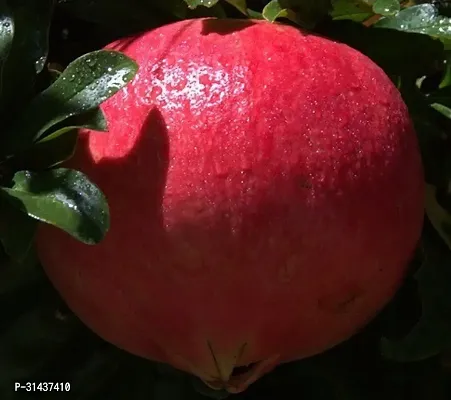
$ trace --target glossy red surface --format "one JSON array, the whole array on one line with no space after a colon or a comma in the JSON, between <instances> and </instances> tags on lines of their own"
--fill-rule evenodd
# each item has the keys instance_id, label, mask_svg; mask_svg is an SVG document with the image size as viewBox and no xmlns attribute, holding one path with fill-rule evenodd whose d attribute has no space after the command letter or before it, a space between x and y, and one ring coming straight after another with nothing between
<instances>
[{"instance_id":1,"label":"glossy red surface","mask_svg":"<svg viewBox=\"0 0 451 400\"><path fill-rule=\"evenodd\" d=\"M195 374L214 385L225 385L229 391L240 391L277 363L313 355L341 342L367 323L390 299L401 282L421 230L423 215L423 174L416 138L401 96L383 71L366 57L347 46L282 25L251 21L187 20L109 45L137 60L140 70L132 83L102 105L109 124L110 133L83 132L79 149L71 165L86 172L108 196L111 210L111 231L99 246L86 246L51 227L42 226L37 243L46 271L71 308L101 337L133 353L165 362ZM247 375L230 379L233 367L267 359Z\"/></svg>"}]
</instances>

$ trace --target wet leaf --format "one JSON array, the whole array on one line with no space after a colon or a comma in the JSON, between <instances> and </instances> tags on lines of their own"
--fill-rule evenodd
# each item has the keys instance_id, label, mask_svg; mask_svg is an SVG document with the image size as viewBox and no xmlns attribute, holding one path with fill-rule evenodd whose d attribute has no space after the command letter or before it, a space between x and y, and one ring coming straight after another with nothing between
<instances>
[{"instance_id":1,"label":"wet leaf","mask_svg":"<svg viewBox=\"0 0 451 400\"><path fill-rule=\"evenodd\" d=\"M65 231L77 239L87 244L96 244L102 240L109 228L109 211L105 197L98 187L93 184L82 172L64 168L39 172L21 171L15 174L13 188L0 188L0 193L4 196L15 206L35 219L55 226Z\"/></svg>"},{"instance_id":2,"label":"wet leaf","mask_svg":"<svg viewBox=\"0 0 451 400\"><path fill-rule=\"evenodd\" d=\"M186 3L190 9L194 9L200 6L208 7L212 7L217 4L219 0L185 0Z\"/></svg>"},{"instance_id":3,"label":"wet leaf","mask_svg":"<svg viewBox=\"0 0 451 400\"><path fill-rule=\"evenodd\" d=\"M365 1L357 0L352 1L350 0L336 0L332 2L332 9L330 14L332 18L336 20L345 19L361 22L374 15L371 5L367 4Z\"/></svg>"},{"instance_id":4,"label":"wet leaf","mask_svg":"<svg viewBox=\"0 0 451 400\"><path fill-rule=\"evenodd\" d=\"M24 170L28 169L35 170L41 170L53 167L66 161L73 156L76 146L78 138L78 129L83 128L106 132L107 130L107 124L104 115L100 108L96 108L89 112L71 117L64 121L64 126L58 129L58 124L53 128L49 135L45 136L30 148L23 152L17 154L8 162L14 170Z\"/></svg>"},{"instance_id":5,"label":"wet leaf","mask_svg":"<svg viewBox=\"0 0 451 400\"><path fill-rule=\"evenodd\" d=\"M376 0L373 5L373 11L374 13L386 16L393 16L397 14L400 10L400 4L399 0Z\"/></svg>"},{"instance_id":6,"label":"wet leaf","mask_svg":"<svg viewBox=\"0 0 451 400\"><path fill-rule=\"evenodd\" d=\"M23 112L22 116L12 128L9 140L6 144L7 154L12 154L30 145L32 141L39 139L44 133L57 124L75 115L83 114L96 108L104 101L113 95L132 80L138 68L136 63L121 53L114 51L100 50L85 55L72 62L51 86L35 98Z\"/></svg>"},{"instance_id":7,"label":"wet leaf","mask_svg":"<svg viewBox=\"0 0 451 400\"><path fill-rule=\"evenodd\" d=\"M359 23L348 20L337 20L325 25L318 32L327 36L345 43L365 54L380 66L390 76L401 76L405 75L415 77L422 76L443 59L443 44L439 41L432 38L426 35L386 29L376 29L366 27Z\"/></svg>"},{"instance_id":8,"label":"wet leaf","mask_svg":"<svg viewBox=\"0 0 451 400\"><path fill-rule=\"evenodd\" d=\"M52 132L47 135L42 137L37 143L40 143L53 140L59 136L69 131L76 129L82 128L94 130L101 132L107 132L107 122L104 115L102 111L98 106L90 111L70 117L63 121L65 126L59 127L57 125L53 126Z\"/></svg>"},{"instance_id":9,"label":"wet leaf","mask_svg":"<svg viewBox=\"0 0 451 400\"><path fill-rule=\"evenodd\" d=\"M451 18L440 15L438 10L433 4L423 4L410 7L403 10L393 17L386 17L377 22L374 26L378 28L386 28L429 35L429 36L443 40L451 40Z\"/></svg>"}]
</instances>

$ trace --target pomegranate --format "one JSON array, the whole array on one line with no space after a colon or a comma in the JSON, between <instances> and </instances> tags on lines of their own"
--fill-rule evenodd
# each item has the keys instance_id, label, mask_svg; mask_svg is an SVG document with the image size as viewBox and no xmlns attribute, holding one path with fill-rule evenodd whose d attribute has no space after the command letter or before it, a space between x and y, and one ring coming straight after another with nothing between
<instances>
[{"instance_id":1,"label":"pomegranate","mask_svg":"<svg viewBox=\"0 0 451 400\"><path fill-rule=\"evenodd\" d=\"M171 365L198 376L212 387L238 393L278 364L318 354L348 338L369 322L394 295L404 276L421 231L423 218L423 172L416 136L400 94L385 73L367 57L348 46L283 24L260 21L206 18L182 21L112 43L108 48L121 51L138 62L140 69L133 82L102 105L109 125L109 133L82 131L77 152L68 165L89 174L109 198L112 227L100 245L87 246L51 226L41 225L37 239L38 252L48 276L73 311L100 337L134 354Z\"/></svg>"}]
</instances>

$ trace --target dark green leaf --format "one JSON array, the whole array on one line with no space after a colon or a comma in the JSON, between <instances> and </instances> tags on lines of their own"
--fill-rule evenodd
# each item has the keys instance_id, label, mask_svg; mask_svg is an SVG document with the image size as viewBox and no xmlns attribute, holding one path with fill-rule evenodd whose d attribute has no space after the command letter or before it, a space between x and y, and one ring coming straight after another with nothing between
<instances>
[{"instance_id":1,"label":"dark green leaf","mask_svg":"<svg viewBox=\"0 0 451 400\"><path fill-rule=\"evenodd\" d=\"M417 280L422 300L422 315L420 321L407 336L395 342L384 338L380 346L385 357L398 361L418 361L436 355L451 346L451 254L448 248L438 240L434 232L428 232L433 229L428 225L422 239L422 248L424 256L423 265L415 276Z\"/></svg>"},{"instance_id":2,"label":"dark green leaf","mask_svg":"<svg viewBox=\"0 0 451 400\"><path fill-rule=\"evenodd\" d=\"M21 171L15 174L13 188L0 188L0 192L18 208L37 220L53 225L65 231L77 239L87 244L95 244L102 240L109 228L109 212L106 199L102 192L81 172L64 168L38 172Z\"/></svg>"},{"instance_id":3,"label":"dark green leaf","mask_svg":"<svg viewBox=\"0 0 451 400\"><path fill-rule=\"evenodd\" d=\"M386 29L375 29L366 27L359 23L347 20L338 20L322 26L318 32L345 43L365 54L383 68L388 75L393 76L403 76L417 77L422 76L430 71L438 63L443 62L443 44L439 41L422 34L410 33Z\"/></svg>"},{"instance_id":4,"label":"dark green leaf","mask_svg":"<svg viewBox=\"0 0 451 400\"><path fill-rule=\"evenodd\" d=\"M208 17L223 18L227 18L227 15L222 5L222 2L217 2L214 6L210 7L198 7L194 9L188 9L184 3L184 5L186 12L186 18L203 18Z\"/></svg>"},{"instance_id":5,"label":"dark green leaf","mask_svg":"<svg viewBox=\"0 0 451 400\"><path fill-rule=\"evenodd\" d=\"M26 213L13 207L4 198L0 197L0 240L6 253L7 253L14 262L21 262L26 258L33 242L34 236L37 226L37 221L29 217Z\"/></svg>"},{"instance_id":6,"label":"dark green leaf","mask_svg":"<svg viewBox=\"0 0 451 400\"><path fill-rule=\"evenodd\" d=\"M367 19L373 15L372 7L364 1L360 0L332 0L332 10L330 14L332 18L338 20L343 19L347 19L355 21L361 22Z\"/></svg>"},{"instance_id":7,"label":"dark green leaf","mask_svg":"<svg viewBox=\"0 0 451 400\"><path fill-rule=\"evenodd\" d=\"M34 85L37 73L41 72L45 64L48 51L48 37L53 7L53 0L16 0L7 2L13 17L13 30L14 38L7 58L3 63L1 79L2 83L0 102L0 110L5 120L16 114L23 104L31 99L34 93ZM4 24L11 23L5 19Z\"/></svg>"},{"instance_id":8,"label":"dark green leaf","mask_svg":"<svg viewBox=\"0 0 451 400\"><path fill-rule=\"evenodd\" d=\"M201 6L208 7L212 7L216 4L217 4L219 0L185 0L186 3L190 9L194 9L197 7Z\"/></svg>"},{"instance_id":9,"label":"dark green leaf","mask_svg":"<svg viewBox=\"0 0 451 400\"><path fill-rule=\"evenodd\" d=\"M278 18L286 18L300 25L301 27L309 29L313 28L317 23L327 15L331 8L331 0L273 0L264 7L262 14L265 18L271 22Z\"/></svg>"},{"instance_id":10,"label":"dark green leaf","mask_svg":"<svg viewBox=\"0 0 451 400\"><path fill-rule=\"evenodd\" d=\"M113 95L132 80L138 68L136 63L121 53L114 51L100 50L85 55L72 62L52 85L33 100L29 106L24 111L20 119L13 125L9 139L5 146L8 154L13 154L26 147L46 133L50 128L72 116L88 112L96 108L104 101Z\"/></svg>"},{"instance_id":11,"label":"dark green leaf","mask_svg":"<svg viewBox=\"0 0 451 400\"><path fill-rule=\"evenodd\" d=\"M397 14L400 10L400 5L399 0L376 0L373 5L373 11L374 13L386 16L393 16Z\"/></svg>"},{"instance_id":12,"label":"dark green leaf","mask_svg":"<svg viewBox=\"0 0 451 400\"><path fill-rule=\"evenodd\" d=\"M445 40L451 40L451 18L440 15L436 7L431 4L423 4L410 7L403 10L393 17L387 17L382 19L373 26L380 28L386 28L429 35L433 37Z\"/></svg>"},{"instance_id":13,"label":"dark green leaf","mask_svg":"<svg viewBox=\"0 0 451 400\"><path fill-rule=\"evenodd\" d=\"M26 151L19 154L9 161L14 170L24 170L28 169L33 170L41 170L54 167L68 160L73 156L78 140L78 131L72 128L68 131L64 132L65 128L55 132L56 136L51 140L44 140L37 143Z\"/></svg>"},{"instance_id":14,"label":"dark green leaf","mask_svg":"<svg viewBox=\"0 0 451 400\"><path fill-rule=\"evenodd\" d=\"M42 137L38 142L39 143L46 141L53 140L60 135L65 133L74 129L82 128L94 130L102 132L107 132L108 128L106 119L101 109L98 107L87 112L73 116L68 118L63 121L63 126L59 127L59 124L55 125L52 130L49 134Z\"/></svg>"},{"instance_id":15,"label":"dark green leaf","mask_svg":"<svg viewBox=\"0 0 451 400\"><path fill-rule=\"evenodd\" d=\"M7 163L15 170L24 170L28 169L35 170L39 170L53 167L66 161L71 158L74 153L78 137L78 128L83 128L101 131L107 131L107 124L104 115L99 107L89 112L71 117L64 121L63 127L59 128L57 124L49 135L44 137L30 148L23 152L17 154Z\"/></svg>"}]
</instances>

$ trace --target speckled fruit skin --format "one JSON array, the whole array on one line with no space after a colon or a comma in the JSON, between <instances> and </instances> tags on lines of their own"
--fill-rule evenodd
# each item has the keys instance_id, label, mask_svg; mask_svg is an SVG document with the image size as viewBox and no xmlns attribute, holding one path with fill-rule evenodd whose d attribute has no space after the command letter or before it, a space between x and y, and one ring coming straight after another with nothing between
<instances>
[{"instance_id":1,"label":"speckled fruit skin","mask_svg":"<svg viewBox=\"0 0 451 400\"><path fill-rule=\"evenodd\" d=\"M41 226L37 240L38 251L50 279L76 314L101 337L128 351L150 359L162 361L197 375L213 387L239 392L277 364L317 354L350 337L376 315L398 289L418 239L423 221L423 173L416 137L400 94L383 71L365 56L347 46L282 25L255 21L201 19L178 22L107 46L122 51L137 61L141 69L131 84L102 105L109 124L110 133L82 132L78 150L70 165L87 173L108 196L111 213L111 228L102 244L90 247L49 226ZM234 367L252 364L247 372L231 374Z\"/></svg>"}]
</instances>

